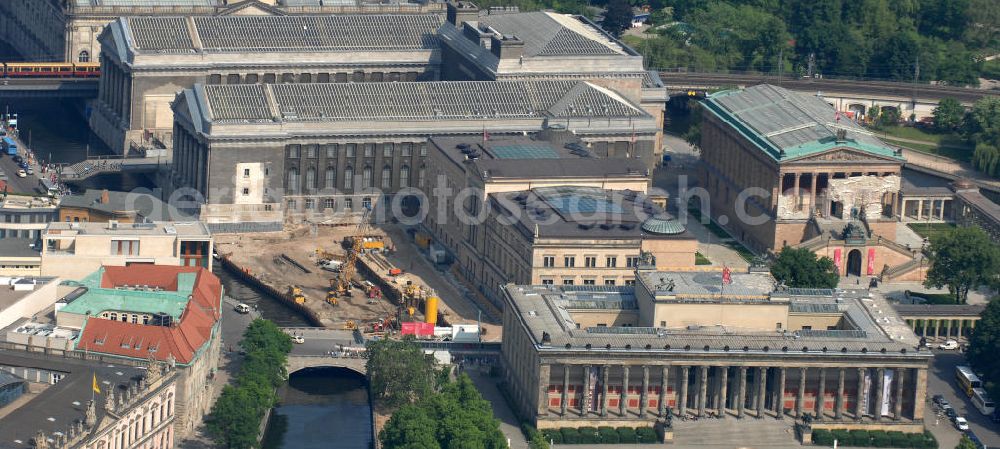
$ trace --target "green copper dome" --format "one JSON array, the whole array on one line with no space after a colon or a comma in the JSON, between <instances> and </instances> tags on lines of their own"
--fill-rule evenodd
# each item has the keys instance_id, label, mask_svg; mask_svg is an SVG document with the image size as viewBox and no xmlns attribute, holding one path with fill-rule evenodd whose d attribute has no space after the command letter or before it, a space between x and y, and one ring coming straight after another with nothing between
<instances>
[{"instance_id":1,"label":"green copper dome","mask_svg":"<svg viewBox=\"0 0 1000 449\"><path fill-rule=\"evenodd\" d=\"M660 216L658 217L652 217L643 222L642 226L642 230L653 234L668 235L674 235L682 233L685 231L685 227L675 220L665 216Z\"/></svg>"}]
</instances>

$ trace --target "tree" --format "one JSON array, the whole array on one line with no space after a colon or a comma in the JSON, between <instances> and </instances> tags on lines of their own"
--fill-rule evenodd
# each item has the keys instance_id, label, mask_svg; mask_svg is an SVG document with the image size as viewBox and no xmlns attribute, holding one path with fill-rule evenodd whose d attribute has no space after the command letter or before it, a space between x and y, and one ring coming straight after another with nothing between
<instances>
[{"instance_id":1,"label":"tree","mask_svg":"<svg viewBox=\"0 0 1000 449\"><path fill-rule=\"evenodd\" d=\"M983 230L977 227L962 227L936 235L931 238L927 254L931 263L924 286L939 288L946 286L959 303L966 303L969 290L994 280L1000 272L1000 250Z\"/></svg>"},{"instance_id":2,"label":"tree","mask_svg":"<svg viewBox=\"0 0 1000 449\"><path fill-rule=\"evenodd\" d=\"M995 356L1000 352L1000 297L996 297L988 303L970 337L967 354L967 358L976 371L984 373L988 379L1000 379L1000 358ZM990 395L997 393L996 383L992 383L987 386L992 386Z\"/></svg>"},{"instance_id":3,"label":"tree","mask_svg":"<svg viewBox=\"0 0 1000 449\"><path fill-rule=\"evenodd\" d=\"M604 29L609 33L616 37L621 35L625 30L631 27L633 15L630 3L625 0L609 0L607 6L602 24Z\"/></svg>"},{"instance_id":4,"label":"tree","mask_svg":"<svg viewBox=\"0 0 1000 449\"><path fill-rule=\"evenodd\" d=\"M366 368L369 378L371 391L389 407L397 407L415 402L431 393L431 388L435 383L434 360L426 356L421 348L411 337L403 340L386 339L368 342Z\"/></svg>"},{"instance_id":5,"label":"tree","mask_svg":"<svg viewBox=\"0 0 1000 449\"><path fill-rule=\"evenodd\" d=\"M962 124L965 114L965 110L959 101L953 98L945 98L940 101L938 105L933 111L934 125L937 130L943 132L949 132L958 129Z\"/></svg>"},{"instance_id":6,"label":"tree","mask_svg":"<svg viewBox=\"0 0 1000 449\"><path fill-rule=\"evenodd\" d=\"M817 258L816 254L805 248L794 248L785 246L779 253L777 259L771 268L771 274L777 279L789 287L802 288L836 288L839 278L833 261L827 257Z\"/></svg>"},{"instance_id":7,"label":"tree","mask_svg":"<svg viewBox=\"0 0 1000 449\"><path fill-rule=\"evenodd\" d=\"M427 413L425 408L410 404L402 407L393 414L380 433L379 438L386 449L440 449L441 445L438 443L436 434L437 424Z\"/></svg>"},{"instance_id":8,"label":"tree","mask_svg":"<svg viewBox=\"0 0 1000 449\"><path fill-rule=\"evenodd\" d=\"M978 449L974 443L967 435L963 435L955 449Z\"/></svg>"},{"instance_id":9,"label":"tree","mask_svg":"<svg viewBox=\"0 0 1000 449\"><path fill-rule=\"evenodd\" d=\"M966 134L969 139L975 143L985 143L1000 147L1000 97L994 96L982 98L976 101L968 115L966 122Z\"/></svg>"}]
</instances>

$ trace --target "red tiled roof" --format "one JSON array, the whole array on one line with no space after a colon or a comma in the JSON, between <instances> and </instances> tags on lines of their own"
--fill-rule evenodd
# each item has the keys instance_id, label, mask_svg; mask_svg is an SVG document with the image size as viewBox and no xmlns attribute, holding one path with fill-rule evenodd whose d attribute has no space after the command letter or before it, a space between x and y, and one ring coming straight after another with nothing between
<instances>
[{"instance_id":1,"label":"red tiled roof","mask_svg":"<svg viewBox=\"0 0 1000 449\"><path fill-rule=\"evenodd\" d=\"M212 328L221 317L220 302L222 287L218 278L206 269L198 267L189 267L144 265L125 267L106 267L101 284L102 288L112 288L123 284L158 286L166 290L177 290L177 274L197 272L191 299L187 304L178 322L169 327L135 324L98 318L88 318L76 349L144 359L152 355L156 360L165 361L172 354L178 363L186 364L193 361L195 354L211 337ZM150 348L155 348L155 352L149 353Z\"/></svg>"}]
</instances>

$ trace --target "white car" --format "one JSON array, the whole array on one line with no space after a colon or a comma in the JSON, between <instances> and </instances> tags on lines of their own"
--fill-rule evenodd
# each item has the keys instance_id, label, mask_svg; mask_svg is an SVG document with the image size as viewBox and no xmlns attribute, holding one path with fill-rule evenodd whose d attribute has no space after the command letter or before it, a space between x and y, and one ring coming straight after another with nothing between
<instances>
[{"instance_id":1,"label":"white car","mask_svg":"<svg viewBox=\"0 0 1000 449\"><path fill-rule=\"evenodd\" d=\"M27 176L26 170L20 169L17 172L17 176L21 178L23 178Z\"/></svg>"},{"instance_id":2,"label":"white car","mask_svg":"<svg viewBox=\"0 0 1000 449\"><path fill-rule=\"evenodd\" d=\"M290 338L292 338L293 343L299 344L303 344L304 342L304 337L300 335L294 335Z\"/></svg>"},{"instance_id":3,"label":"white car","mask_svg":"<svg viewBox=\"0 0 1000 449\"><path fill-rule=\"evenodd\" d=\"M961 431L965 431L969 430L969 426L967 420L963 417L959 417L954 418L954 423L957 429Z\"/></svg>"},{"instance_id":4,"label":"white car","mask_svg":"<svg viewBox=\"0 0 1000 449\"><path fill-rule=\"evenodd\" d=\"M336 272L340 272L343 262L335 260L328 260L320 263L320 268L327 271Z\"/></svg>"},{"instance_id":5,"label":"white car","mask_svg":"<svg viewBox=\"0 0 1000 449\"><path fill-rule=\"evenodd\" d=\"M959 348L959 343L955 340L951 340L949 339L943 343L938 346L939 349L946 350L955 350Z\"/></svg>"}]
</instances>

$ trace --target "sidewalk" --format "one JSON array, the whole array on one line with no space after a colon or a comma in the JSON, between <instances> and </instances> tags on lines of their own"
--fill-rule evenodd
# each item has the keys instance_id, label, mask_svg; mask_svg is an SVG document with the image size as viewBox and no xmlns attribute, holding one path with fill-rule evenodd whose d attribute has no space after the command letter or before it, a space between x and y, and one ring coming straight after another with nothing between
<instances>
[{"instance_id":1,"label":"sidewalk","mask_svg":"<svg viewBox=\"0 0 1000 449\"><path fill-rule=\"evenodd\" d=\"M509 440L511 449L528 449L528 444L520 429L520 424L501 393L497 388L496 383L499 378L491 378L488 374L480 372L477 366L468 366L465 371L470 377L483 397L485 399L491 403L495 417L500 421L500 429Z\"/></svg>"}]
</instances>

